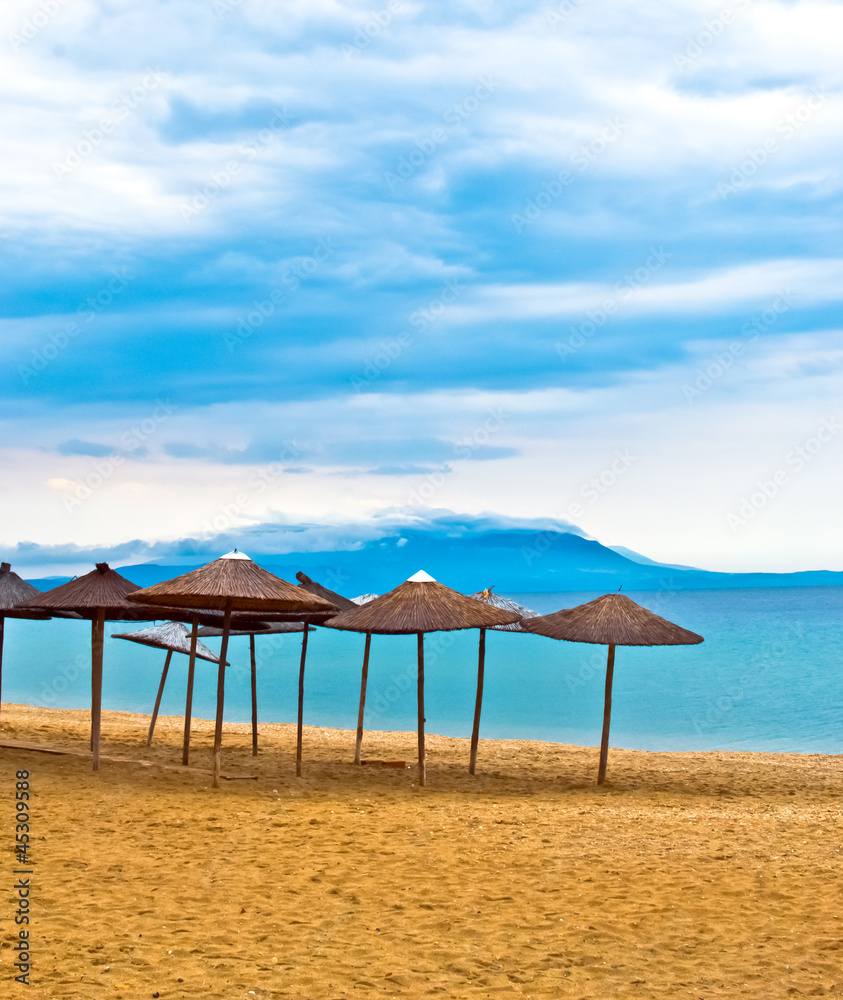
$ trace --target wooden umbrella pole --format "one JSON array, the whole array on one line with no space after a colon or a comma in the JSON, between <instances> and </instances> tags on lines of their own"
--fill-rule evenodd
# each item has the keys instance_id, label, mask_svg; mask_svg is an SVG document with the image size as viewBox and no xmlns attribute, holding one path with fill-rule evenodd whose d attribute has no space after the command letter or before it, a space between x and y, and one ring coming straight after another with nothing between
<instances>
[{"instance_id":1,"label":"wooden umbrella pole","mask_svg":"<svg viewBox=\"0 0 843 1000\"><path fill-rule=\"evenodd\" d=\"M187 766L189 762L190 736L192 713L192 703L197 643L198 639L198 616L193 614L190 649L186 700L183 745L183 765Z\"/></svg>"},{"instance_id":2,"label":"wooden umbrella pole","mask_svg":"<svg viewBox=\"0 0 843 1000\"><path fill-rule=\"evenodd\" d=\"M361 677L361 684L358 714L358 720L354 761L355 765L360 765L363 736L364 716L367 686L369 658L371 641L371 633L366 633L363 663Z\"/></svg>"},{"instance_id":3,"label":"wooden umbrella pole","mask_svg":"<svg viewBox=\"0 0 843 1000\"><path fill-rule=\"evenodd\" d=\"M308 631L307 624L305 621L303 634L299 676L298 693L297 749L296 750L296 777L302 777L302 755L303 721L304 677L308 637Z\"/></svg>"},{"instance_id":4,"label":"wooden umbrella pole","mask_svg":"<svg viewBox=\"0 0 843 1000\"><path fill-rule=\"evenodd\" d=\"M479 738L479 730L482 704L485 664L485 652L486 628L480 628L477 688L473 728L471 740L469 773L474 775L476 770L476 761Z\"/></svg>"},{"instance_id":5,"label":"wooden umbrella pole","mask_svg":"<svg viewBox=\"0 0 843 1000\"><path fill-rule=\"evenodd\" d=\"M605 781L608 756L613 674L615 650L615 644L609 644L608 651L605 687L604 714L597 784L602 785Z\"/></svg>"},{"instance_id":6,"label":"wooden umbrella pole","mask_svg":"<svg viewBox=\"0 0 843 1000\"><path fill-rule=\"evenodd\" d=\"M214 788L219 787L222 730L224 701L225 667L227 656L232 608L232 602L230 598L226 602L224 615L223 630L221 643L218 676L217 702L213 754L213 777L212 784Z\"/></svg>"},{"instance_id":7,"label":"wooden umbrella pole","mask_svg":"<svg viewBox=\"0 0 843 1000\"><path fill-rule=\"evenodd\" d=\"M173 651L169 650L166 657L150 723L147 741L147 747L151 744L158 715L161 701Z\"/></svg>"},{"instance_id":8,"label":"wooden umbrella pole","mask_svg":"<svg viewBox=\"0 0 843 1000\"><path fill-rule=\"evenodd\" d=\"M99 771L100 751L101 716L104 632L105 610L101 607L97 612L96 620L92 622L92 716L91 729L92 751L92 766L94 771Z\"/></svg>"},{"instance_id":9,"label":"wooden umbrella pole","mask_svg":"<svg viewBox=\"0 0 843 1000\"><path fill-rule=\"evenodd\" d=\"M92 707L91 726L89 744L92 754L94 747L94 735L93 708L95 700L95 682L93 665L94 663L94 654L97 638L97 625L96 618L92 616L91 623L91 639L92 661L91 686L91 703Z\"/></svg>"},{"instance_id":10,"label":"wooden umbrella pole","mask_svg":"<svg viewBox=\"0 0 843 1000\"><path fill-rule=\"evenodd\" d=\"M258 751L257 712L256 670L255 635L250 635L251 688L252 710L252 755L257 757Z\"/></svg>"},{"instance_id":11,"label":"wooden umbrella pole","mask_svg":"<svg viewBox=\"0 0 843 1000\"><path fill-rule=\"evenodd\" d=\"M417 698L418 702L418 751L419 783L421 787L426 787L425 738L424 692L424 634L420 632L417 636L418 666Z\"/></svg>"}]
</instances>

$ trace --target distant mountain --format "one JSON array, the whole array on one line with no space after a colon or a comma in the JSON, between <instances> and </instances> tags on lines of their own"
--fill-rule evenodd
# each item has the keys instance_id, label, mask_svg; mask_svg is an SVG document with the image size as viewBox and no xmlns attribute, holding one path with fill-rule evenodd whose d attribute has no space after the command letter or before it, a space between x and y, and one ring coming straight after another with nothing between
<instances>
[{"instance_id":1,"label":"distant mountain","mask_svg":"<svg viewBox=\"0 0 843 1000\"><path fill-rule=\"evenodd\" d=\"M670 569L698 571L698 568L680 564L660 563L640 554L624 546L613 545L608 547L613 551L639 564L651 566L657 566Z\"/></svg>"},{"instance_id":2,"label":"distant mountain","mask_svg":"<svg viewBox=\"0 0 843 1000\"><path fill-rule=\"evenodd\" d=\"M436 579L460 591L471 592L493 585L499 592L616 591L622 585L624 590L685 589L843 585L842 572L816 571L793 573L721 573L656 563L629 550L618 551L576 533L578 529L511 527L496 527L488 518L452 520L388 528L382 536L355 543L354 547L280 554L263 551L249 544L266 536L243 537L237 541L256 562L283 578L293 582L299 569L328 587L348 596L390 590L422 568ZM232 547L230 538L222 540L214 553L196 553L195 562L185 565L185 553L179 553L179 565L166 560L119 566L120 572L141 587L188 572ZM50 589L63 579L32 580L39 589Z\"/></svg>"}]
</instances>

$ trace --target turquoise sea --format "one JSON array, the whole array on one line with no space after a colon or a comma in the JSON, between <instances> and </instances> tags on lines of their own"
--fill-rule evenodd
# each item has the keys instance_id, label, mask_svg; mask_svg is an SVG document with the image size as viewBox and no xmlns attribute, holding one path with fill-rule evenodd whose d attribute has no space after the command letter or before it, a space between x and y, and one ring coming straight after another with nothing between
<instances>
[{"instance_id":1,"label":"turquoise sea","mask_svg":"<svg viewBox=\"0 0 843 1000\"><path fill-rule=\"evenodd\" d=\"M618 648L615 669L611 745L636 749L728 749L831 753L843 753L843 586L628 593L633 600L706 638L704 644L686 647ZM600 739L606 647L560 642L533 635L488 632L485 689L481 737L535 739L594 746ZM84 709L90 705L90 623L64 620L41 622L7 619L2 701ZM305 724L355 728L364 636L319 629L309 636L305 697ZM478 632L429 634L426 638L426 711L428 732L457 736L470 736L475 694ZM415 637L372 637L366 725L369 729L412 730L415 726ZM105 649L103 707L151 713L165 652L108 637ZM257 637L259 719L275 722L295 721L301 634ZM249 721L250 711L248 638L231 639L226 687L226 721ZM161 708L164 714L183 714L188 657L175 654ZM198 661L193 714L212 719L215 710L216 666ZM506 594L543 614L599 597L599 593ZM132 622L107 627L108 634L144 627ZM218 650L219 640L204 640Z\"/></svg>"}]
</instances>

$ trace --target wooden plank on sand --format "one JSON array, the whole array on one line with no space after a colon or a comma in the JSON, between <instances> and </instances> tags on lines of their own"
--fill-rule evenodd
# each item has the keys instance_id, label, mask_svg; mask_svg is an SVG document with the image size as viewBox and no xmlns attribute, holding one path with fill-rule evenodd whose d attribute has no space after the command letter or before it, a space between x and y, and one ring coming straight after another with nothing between
<instances>
[{"instance_id":1,"label":"wooden plank on sand","mask_svg":"<svg viewBox=\"0 0 843 1000\"><path fill-rule=\"evenodd\" d=\"M90 753L73 749L63 749L49 747L17 741L0 740L0 749L15 749L55 755L64 755L88 758ZM125 763L148 767L155 767L189 773L213 775L213 770L192 767L188 768L183 765L175 765L161 762L109 756L101 756L100 760L116 763ZM240 774L234 775L220 773L220 778L227 780L257 780L259 776L252 774Z\"/></svg>"}]
</instances>

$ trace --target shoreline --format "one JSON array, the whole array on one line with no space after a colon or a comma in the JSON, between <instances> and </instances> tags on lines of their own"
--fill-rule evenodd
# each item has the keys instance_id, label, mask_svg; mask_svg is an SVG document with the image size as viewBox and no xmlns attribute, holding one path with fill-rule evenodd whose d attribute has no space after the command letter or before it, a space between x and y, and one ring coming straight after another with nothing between
<instances>
[{"instance_id":1,"label":"shoreline","mask_svg":"<svg viewBox=\"0 0 843 1000\"><path fill-rule=\"evenodd\" d=\"M656 750L616 746L610 738L610 753L681 756L734 755L741 757L843 759L843 753L828 753L813 751L748 750L729 748L713 748L682 750L670 748ZM0 712L0 737L7 711L12 710L17 725L25 718L35 718L40 714L57 719L64 715L73 725L74 730L90 721L90 708L57 708L11 702L3 703ZM527 737L506 737L484 736L481 729L480 754L484 744L493 745L514 744L598 753L600 744L571 743ZM133 730L145 734L152 714L103 708L102 712L103 726L108 719L115 728L125 733ZM405 738L410 746L415 746L416 733L414 729L396 730L364 728L364 748L368 739ZM315 725L304 722L304 734L330 734L333 739L341 739L343 735L349 740L353 752L356 730L351 728ZM154 734L183 732L183 716L159 714ZM258 733L276 737L296 728L296 722L268 722L258 721ZM225 721L223 725L223 751L227 734L251 737L251 723ZM215 723L213 718L206 719L193 715L190 733L199 735L213 731ZM425 738L469 745L470 736L449 736L426 730Z\"/></svg>"},{"instance_id":2,"label":"shoreline","mask_svg":"<svg viewBox=\"0 0 843 1000\"><path fill-rule=\"evenodd\" d=\"M490 774L509 783L527 780L535 784L570 782L572 787L594 787L596 791L628 788L631 779L638 788L642 772L652 773L654 791L670 775L704 773L734 765L736 775L754 775L758 787L774 794L778 787L769 778L781 779L783 770L802 777L839 770L841 755L829 754L738 750L645 750L610 747L606 786L596 787L599 747L525 739L480 738L476 776L467 776L471 739L426 732L426 766L433 775L441 768L450 785L464 773L469 783L477 784ZM210 767L214 719L192 718L190 764L182 766L183 717L159 715L152 744L145 745L150 714L102 710L102 757L117 757L121 764L176 766L183 774L200 774ZM8 703L0 711L0 749L5 739L13 750L26 743L34 753L56 749L89 761L90 709L59 709ZM294 778L297 723L258 723L258 755L253 757L251 723L224 723L221 765L230 778L242 773ZM353 765L356 730L307 725L303 725L303 765L306 778L308 765L321 775L331 768L372 773L378 768ZM413 783L417 769L416 731L410 730L364 730L362 749L363 760L404 760L408 783ZM435 781L429 781L427 791L435 791ZM726 793L726 785L718 785L718 791Z\"/></svg>"}]
</instances>

